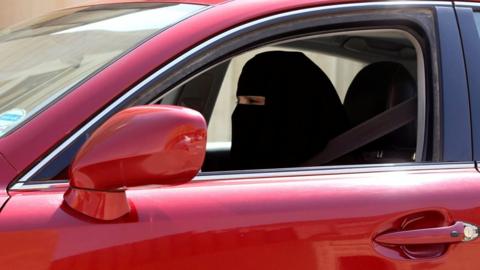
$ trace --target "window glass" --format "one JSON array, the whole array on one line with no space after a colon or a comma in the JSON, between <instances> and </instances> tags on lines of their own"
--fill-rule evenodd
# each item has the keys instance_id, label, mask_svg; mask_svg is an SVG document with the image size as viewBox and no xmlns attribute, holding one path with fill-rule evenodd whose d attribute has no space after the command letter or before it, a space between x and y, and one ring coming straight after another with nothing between
<instances>
[{"instance_id":1,"label":"window glass","mask_svg":"<svg viewBox=\"0 0 480 270\"><path fill-rule=\"evenodd\" d=\"M208 141L206 158L202 169L203 173L222 171L336 165L414 162L417 145L416 113L407 124L396 127L394 131L382 136L375 137L377 131L374 127L366 135L377 138L355 147L347 153L325 161L311 160L324 151L334 139L379 115L405 102L417 104L416 97L418 91L425 91L423 68L418 68L417 47L405 33L397 30L369 30L316 36L272 45L249 51L200 72L152 102L158 104L171 104L192 108L202 113L208 123ZM87 133L65 156L61 155L32 179L38 180L65 179L69 161L88 135ZM266 54L268 59L261 60Z\"/></svg>"},{"instance_id":2,"label":"window glass","mask_svg":"<svg viewBox=\"0 0 480 270\"><path fill-rule=\"evenodd\" d=\"M187 4L123 4L86 7L57 12L42 18L6 29L0 32L0 87L0 136L5 134L58 98L79 82L95 73L99 69L131 49L155 33L199 11L204 6Z\"/></svg>"},{"instance_id":3,"label":"window glass","mask_svg":"<svg viewBox=\"0 0 480 270\"><path fill-rule=\"evenodd\" d=\"M197 109L209 118L208 135L208 149L203 171L241 170L323 165L415 162L417 127L414 121L402 126L395 127L395 131L362 145L357 146L349 153L334 158L316 162L316 156L320 155L333 139L404 102L415 102L419 84L417 80L417 56L415 47L403 31L364 31L341 34L333 34L282 43L250 51L231 59L220 86L208 89L219 93L213 108L191 106L177 95L176 104ZM201 75L185 84L191 84L190 91L200 93L207 88L199 83ZM369 132L373 138L378 130L373 130Z\"/></svg>"},{"instance_id":4,"label":"window glass","mask_svg":"<svg viewBox=\"0 0 480 270\"><path fill-rule=\"evenodd\" d=\"M210 119L208 129L208 142L212 145L226 145L231 143L231 116L236 106L237 102L236 92L238 84L238 80L242 71L243 66L252 58L256 55L263 52L279 50L286 51L296 51L293 49L278 46L280 47L267 47L251 51L236 57L232 60L226 74L214 108L213 113ZM367 63L354 59L337 57L328 54L311 51L302 51L308 57L326 73L337 90L338 94L343 102L347 89L356 74Z\"/></svg>"}]
</instances>

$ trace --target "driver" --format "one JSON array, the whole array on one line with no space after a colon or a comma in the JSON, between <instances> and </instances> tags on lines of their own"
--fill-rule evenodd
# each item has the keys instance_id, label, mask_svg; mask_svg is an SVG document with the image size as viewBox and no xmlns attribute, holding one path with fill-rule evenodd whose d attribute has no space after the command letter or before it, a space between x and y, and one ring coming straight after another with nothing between
<instances>
[{"instance_id":1,"label":"driver","mask_svg":"<svg viewBox=\"0 0 480 270\"><path fill-rule=\"evenodd\" d=\"M301 52L272 51L259 54L246 63L243 69L238 83L237 94L238 103L232 115L232 141L231 158L234 169L250 169L291 167L298 166L323 149L330 139L345 131L347 127L347 119L340 100L331 82L322 70Z\"/></svg>"}]
</instances>

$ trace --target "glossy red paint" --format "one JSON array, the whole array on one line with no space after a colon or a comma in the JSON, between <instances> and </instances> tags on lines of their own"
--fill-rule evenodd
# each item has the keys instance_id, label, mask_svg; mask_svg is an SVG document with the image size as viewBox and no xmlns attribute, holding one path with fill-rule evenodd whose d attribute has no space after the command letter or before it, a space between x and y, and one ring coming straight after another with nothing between
<instances>
[{"instance_id":1,"label":"glossy red paint","mask_svg":"<svg viewBox=\"0 0 480 270\"><path fill-rule=\"evenodd\" d=\"M112 191L106 192L91 190L81 189L70 187L66 192L64 196L65 203L72 208L72 210L93 218L100 220L112 220L120 218L130 212L130 209L126 195L125 190L117 191Z\"/></svg>"},{"instance_id":2,"label":"glossy red paint","mask_svg":"<svg viewBox=\"0 0 480 270\"><path fill-rule=\"evenodd\" d=\"M172 185L183 184L190 181L200 170L206 153L206 122L201 114L191 109L174 106L158 105L132 107L115 115L94 132L91 137L79 151L72 164L70 172L70 188L64 196L66 203L73 209L88 216L103 220L111 220L119 218L130 211L125 192L125 188L146 185Z\"/></svg>"},{"instance_id":3,"label":"glossy red paint","mask_svg":"<svg viewBox=\"0 0 480 270\"><path fill-rule=\"evenodd\" d=\"M450 225L459 220L480 224L479 173L473 168L469 170L408 171L265 178L253 179L247 177L233 180L195 181L181 186L141 188L127 191L132 211L118 222L103 222L81 216L62 206L63 189L44 192L15 192L0 216L1 255L13 249L20 251L9 256L0 256L0 265L6 269L78 269L212 269L369 269L398 269L402 270L421 269L474 269L478 266L476 258L480 245L478 241L450 244L441 256L434 258L410 258L400 251L396 253L376 248L374 240L375 236L395 226L396 222L414 214L424 219L422 226L428 226L437 216Z\"/></svg>"},{"instance_id":4,"label":"glossy red paint","mask_svg":"<svg viewBox=\"0 0 480 270\"><path fill-rule=\"evenodd\" d=\"M129 187L158 184L169 185L184 184L197 175L203 163L206 150L206 122L201 114L191 109L176 106L158 105L149 105L129 108L113 116L92 134L91 138L80 149L72 164L70 172L70 185L76 188L103 191L116 191Z\"/></svg>"},{"instance_id":5,"label":"glossy red paint","mask_svg":"<svg viewBox=\"0 0 480 270\"><path fill-rule=\"evenodd\" d=\"M376 237L402 229L406 231L447 227L459 221L480 224L480 176L472 164L471 169L429 170L410 170L390 172L351 173L339 169L335 173L255 178L247 173L240 179L222 179L195 181L179 186L147 186L112 194L111 189L119 188L114 179L100 172L105 168L88 168L91 163L79 164L91 171L95 178L77 178L69 191L66 185L60 188L10 192L11 198L0 213L0 255L0 268L5 269L265 269L404 269L480 269L477 258L480 247L479 241L424 245L380 245L375 242ZM279 12L317 5L342 3L350 1L266 0L225 2L180 23L144 44L97 75L8 137L0 139L0 153L4 153L12 165L0 156L0 186L4 187L115 98L143 78L190 48L211 36L241 23ZM122 184L149 182L136 176L122 174ZM111 221L103 221L85 216L67 205L90 215L107 219L122 214L121 218ZM112 205L111 199L116 208L94 208L90 206ZM6 201L5 189L0 189L0 200ZM84 188L104 189L109 191L88 191ZM102 186L95 182L102 177ZM135 137L143 138L146 131Z\"/></svg>"},{"instance_id":6,"label":"glossy red paint","mask_svg":"<svg viewBox=\"0 0 480 270\"><path fill-rule=\"evenodd\" d=\"M189 3L194 4L209 5L213 5L218 4L229 1L230 0L167 0L169 1L161 0L91 0L93 1L88 1L74 5L72 6L75 7L88 6L106 4L110 4L131 3L159 3L163 2L172 3Z\"/></svg>"},{"instance_id":7,"label":"glossy red paint","mask_svg":"<svg viewBox=\"0 0 480 270\"><path fill-rule=\"evenodd\" d=\"M124 92L140 80L180 54L207 38L241 23L265 16L287 11L315 6L348 3L361 3L365 1L351 0L299 0L295 1L287 0L256 0L254 1L230 1L212 7L205 11L179 23L172 29L166 30L116 62L80 86L74 91L58 102L44 111L33 120L24 125L9 136L0 139L0 151L18 171L23 172L31 166L51 149L78 128L94 114L119 95ZM6 187L15 177L0 178L0 186ZM30 151L18 151L17 145L21 145ZM104 1L104 3L121 3L121 0ZM205 3L213 3L217 0L205 0ZM134 2L152 2L147 0ZM35 139L41 136L42 140ZM152 0L156 2L162 1Z\"/></svg>"},{"instance_id":8,"label":"glossy red paint","mask_svg":"<svg viewBox=\"0 0 480 270\"><path fill-rule=\"evenodd\" d=\"M127 3L144 3L157 2L186 3L201 4L208 5L212 5L221 4L232 0L167 0L169 1L163 0L92 0L86 2L78 4L74 6L83 6L103 4ZM268 3L268 2L272 3L274 1L268 0L241 0L247 2L264 2ZM348 2L358 2L362 3L367 2L373 2L374 0L365 1L359 0L352 0ZM463 2L480 2L480 0L469 0ZM322 0L318 0L315 2L322 2ZM327 0L323 2L332 2Z\"/></svg>"}]
</instances>

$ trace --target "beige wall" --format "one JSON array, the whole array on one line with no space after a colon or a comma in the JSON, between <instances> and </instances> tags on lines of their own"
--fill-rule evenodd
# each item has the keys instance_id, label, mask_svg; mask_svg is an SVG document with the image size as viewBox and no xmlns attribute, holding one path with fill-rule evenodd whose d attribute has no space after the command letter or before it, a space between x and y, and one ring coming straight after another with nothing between
<instances>
[{"instance_id":1,"label":"beige wall","mask_svg":"<svg viewBox=\"0 0 480 270\"><path fill-rule=\"evenodd\" d=\"M0 0L0 29L5 27L19 22L30 18L35 17L56 9L67 7L67 6L83 2L86 0Z\"/></svg>"}]
</instances>

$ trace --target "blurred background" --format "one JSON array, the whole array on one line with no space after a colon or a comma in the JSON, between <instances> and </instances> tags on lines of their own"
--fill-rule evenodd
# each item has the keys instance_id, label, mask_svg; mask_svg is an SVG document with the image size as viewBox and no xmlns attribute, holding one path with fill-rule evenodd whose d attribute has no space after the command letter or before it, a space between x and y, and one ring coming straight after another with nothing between
<instances>
[{"instance_id":1,"label":"blurred background","mask_svg":"<svg viewBox=\"0 0 480 270\"><path fill-rule=\"evenodd\" d=\"M52 10L62 8L79 3L87 1L85 0L0 0L0 29L10 25L15 24L24 20L41 15Z\"/></svg>"}]
</instances>

